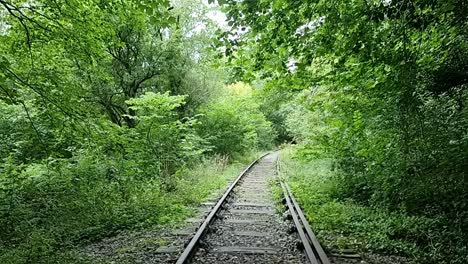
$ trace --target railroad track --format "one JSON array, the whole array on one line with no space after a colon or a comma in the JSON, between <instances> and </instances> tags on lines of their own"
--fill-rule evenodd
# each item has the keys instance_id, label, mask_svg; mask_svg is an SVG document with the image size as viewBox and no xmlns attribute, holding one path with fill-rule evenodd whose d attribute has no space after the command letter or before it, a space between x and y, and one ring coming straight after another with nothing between
<instances>
[{"instance_id":1,"label":"railroad track","mask_svg":"<svg viewBox=\"0 0 468 264\"><path fill-rule=\"evenodd\" d=\"M329 264L330 262L315 236L286 182L280 182L284 197L283 201L287 210L281 217L275 210L275 202L269 190L269 181L276 179L278 170L277 153L271 153L263 156L252 163L238 176L208 213L204 221L200 223L198 228L176 261L177 264L192 263L241 263L245 264L256 263L296 263Z\"/></svg>"}]
</instances>

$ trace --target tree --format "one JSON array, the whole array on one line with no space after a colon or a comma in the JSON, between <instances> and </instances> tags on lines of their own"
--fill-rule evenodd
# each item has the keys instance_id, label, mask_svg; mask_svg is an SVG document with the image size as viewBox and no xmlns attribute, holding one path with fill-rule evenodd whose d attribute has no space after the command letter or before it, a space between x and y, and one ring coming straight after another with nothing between
<instances>
[{"instance_id":1,"label":"tree","mask_svg":"<svg viewBox=\"0 0 468 264\"><path fill-rule=\"evenodd\" d=\"M468 7L464 1L292 1L221 1L229 18L230 30L220 35L226 54L236 70L234 75L239 79L250 81L260 77L270 86L291 91L306 90L303 100L297 101L310 110L311 117L319 114L329 127L319 131L319 141L316 134L307 137L316 139L308 148L318 148L333 155L343 172L341 197L352 197L364 203L383 204L394 209L403 207L422 213L435 210L454 213L468 209L460 204L454 207L449 204L454 196L465 197L457 186L467 187L466 175L468 147L465 140L467 131L465 103L467 99L466 64L461 57L468 51L466 39L468 24L465 15ZM289 118L276 120L282 122L297 119L293 110ZM432 198L436 193L440 195L438 200ZM303 131L300 135L307 135L309 131Z\"/></svg>"}]
</instances>

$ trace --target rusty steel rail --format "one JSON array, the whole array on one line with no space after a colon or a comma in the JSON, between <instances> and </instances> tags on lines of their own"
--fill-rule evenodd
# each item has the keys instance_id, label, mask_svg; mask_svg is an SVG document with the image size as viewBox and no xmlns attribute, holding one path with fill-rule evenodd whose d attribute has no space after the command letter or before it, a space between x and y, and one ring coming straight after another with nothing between
<instances>
[{"instance_id":1,"label":"rusty steel rail","mask_svg":"<svg viewBox=\"0 0 468 264\"><path fill-rule=\"evenodd\" d=\"M305 253L308 259L311 264L331 264L326 254L323 249L312 230L308 222L299 205L294 197L290 188L288 184L280 178L280 184L283 191L284 200L288 209L291 214L293 221L304 248ZM278 179L280 172L280 162L278 157L277 164L277 169Z\"/></svg>"},{"instance_id":2,"label":"rusty steel rail","mask_svg":"<svg viewBox=\"0 0 468 264\"><path fill-rule=\"evenodd\" d=\"M181 255L179 257L176 264L184 264L188 263L196 251L199 245L200 240L206 233L208 229L208 226L212 223L215 218L216 214L219 212L229 196L231 195L232 191L243 177L258 161L270 153L264 154L248 165L248 167L242 171L236 179L229 187L213 208L200 226L197 231L188 244Z\"/></svg>"}]
</instances>

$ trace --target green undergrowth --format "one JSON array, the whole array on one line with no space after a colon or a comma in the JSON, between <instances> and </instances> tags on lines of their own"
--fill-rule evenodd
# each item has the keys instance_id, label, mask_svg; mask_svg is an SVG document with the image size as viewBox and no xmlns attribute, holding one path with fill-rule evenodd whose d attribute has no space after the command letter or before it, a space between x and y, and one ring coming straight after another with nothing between
<instances>
[{"instance_id":1,"label":"green undergrowth","mask_svg":"<svg viewBox=\"0 0 468 264\"><path fill-rule=\"evenodd\" d=\"M302 207L317 235L326 248L335 250L346 249L353 249L359 252L395 255L406 257L420 263L468 263L467 249L463 241L465 239L462 233L447 225L448 219L441 215L428 216L412 215L408 212L400 211L392 211L379 207L363 206L351 200L338 199L337 172L333 170L333 160L319 159L306 162L295 159L293 148L287 148L281 152L281 176L286 178L290 185L296 198Z\"/></svg>"},{"instance_id":2,"label":"green undergrowth","mask_svg":"<svg viewBox=\"0 0 468 264\"><path fill-rule=\"evenodd\" d=\"M61 173L53 174L54 178L49 185L38 186L28 182L34 180L25 176L23 187L28 190L18 190L11 198L11 208L8 215L0 219L0 224L4 227L3 234L4 238L0 246L0 263L86 263L90 261L75 253L75 249L84 245L118 233L125 230L134 230L179 225L185 219L193 214L193 208L199 205L210 193L225 186L229 180L238 175L241 169L253 159L256 154L248 154L230 161L220 156L205 159L195 165L178 170L171 178L170 183L162 184L160 179L156 178L151 179L133 178L126 180L107 179L104 168L99 168L99 163L90 159L79 160L73 168L62 169ZM90 177L94 175L93 182L77 182L78 175ZM32 174L40 174L42 167L38 167ZM15 226L7 230L9 223Z\"/></svg>"},{"instance_id":3,"label":"green undergrowth","mask_svg":"<svg viewBox=\"0 0 468 264\"><path fill-rule=\"evenodd\" d=\"M218 157L199 164L193 168L187 168L178 173L180 175L177 184L177 191L171 194L178 198L180 202L186 205L190 205L196 207L207 198L206 197L214 191L226 187L229 181L238 176L242 169L259 156L261 154L255 153L250 153L250 154L237 157L232 163L227 164L225 159L221 157Z\"/></svg>"}]
</instances>

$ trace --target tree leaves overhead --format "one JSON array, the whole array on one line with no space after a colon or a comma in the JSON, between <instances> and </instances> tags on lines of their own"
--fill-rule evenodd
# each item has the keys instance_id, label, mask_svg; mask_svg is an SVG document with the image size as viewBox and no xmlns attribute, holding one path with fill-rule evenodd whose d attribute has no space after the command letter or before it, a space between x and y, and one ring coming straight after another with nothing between
<instances>
[{"instance_id":1,"label":"tree leaves overhead","mask_svg":"<svg viewBox=\"0 0 468 264\"><path fill-rule=\"evenodd\" d=\"M0 230L0 263L42 263L47 262L68 263L68 246L103 237L122 229L165 224L188 214L187 206L201 199L197 194L208 192L206 186L215 187L227 161L258 148L270 146L274 136L270 125L256 106L244 109L248 102L233 106L226 102L225 69L214 69L215 54L210 44L218 26L206 13L217 10L199 1L183 0L151 0L147 1L125 0L0 1ZM223 117L223 105L231 106L229 122L243 132L231 145L213 139L223 133L210 126L220 120L210 115L201 115L211 105L219 105L219 117ZM195 178L194 166L214 173ZM198 192L188 194L182 188L187 186ZM222 154L223 163L219 165L216 157ZM216 168L205 168L203 164L215 164ZM211 182L201 182L209 177ZM200 191L195 183L200 181ZM175 194L182 191L187 195Z\"/></svg>"},{"instance_id":2,"label":"tree leaves overhead","mask_svg":"<svg viewBox=\"0 0 468 264\"><path fill-rule=\"evenodd\" d=\"M464 263L467 240L462 235L468 226L467 170L468 166L468 28L466 0L331 0L293 1L281 0L151 0L0 0L0 231L0 262L24 263L65 262L50 257L69 245L100 238L122 229L169 222L166 212L173 210L186 215L185 205L196 203L195 194L175 198L169 194L185 193L181 186L192 186L193 177L185 175L196 165L212 159L224 169L226 157L238 157L252 150L272 148L274 143L297 142L296 157L304 161L327 158L333 164L334 174L325 184L330 200L352 200L365 206L380 207L384 211L400 211L426 219L439 234L399 234L394 230L384 235L411 242L393 245L394 253L412 255L414 246L425 254L420 263L441 263L448 259L454 263ZM218 24L221 8L229 21ZM379 236L370 246L383 250ZM435 243L437 236L446 238L447 244Z\"/></svg>"},{"instance_id":3,"label":"tree leaves overhead","mask_svg":"<svg viewBox=\"0 0 468 264\"><path fill-rule=\"evenodd\" d=\"M56 98L52 91L60 91L60 97L77 101L82 100L89 101L92 91L90 87L96 85L95 80L90 80L90 72L99 72L99 85L109 81L112 64L111 50L118 46L126 50L120 50L120 55L128 57L122 59L130 59L130 52L141 52L142 46L147 45L149 37L158 33L164 28L170 26L171 17L168 10L169 6L169 1L115 1L89 1L85 4L81 1L72 1L36 2L32 4L26 4L20 1L6 2L2 1L1 5L8 11L4 23L11 25L9 32L2 36L2 45L5 50L11 47L9 56L20 58L27 63L10 66L7 72L10 79L20 83L40 96L52 102L56 107L69 113L76 111L72 109L65 109L70 102L66 103L61 99ZM159 23L150 28L144 27L154 17L158 17ZM152 72L134 80L138 85L142 80L152 77ZM142 63L139 55L127 63ZM34 81L29 78L33 73L36 77ZM126 91L129 87L120 87ZM72 88L65 91L65 87ZM45 79L41 80L42 75ZM82 74L86 72L87 76Z\"/></svg>"},{"instance_id":4,"label":"tree leaves overhead","mask_svg":"<svg viewBox=\"0 0 468 264\"><path fill-rule=\"evenodd\" d=\"M466 196L462 190L468 188L468 182L465 176L468 172L467 117L468 90L466 56L468 49L468 6L466 1L457 0L443 1L411 1L403 0L381 1L288 1L282 0L268 1L225 1L223 7L228 17L230 28L226 33L219 35L220 45L233 68L233 79L263 84L259 91L267 105L262 107L284 136L300 143L298 155L306 160L326 157L334 160L341 175L331 184L337 186L336 197L343 199L351 198L364 204L423 215L439 214L448 219L454 219L451 225L466 230L468 223L464 220L468 212ZM439 257L450 250L446 248L438 251ZM249 29L244 33L237 33L240 28ZM453 205L453 199L464 201ZM459 264L463 258L458 254ZM454 228L451 234L459 232Z\"/></svg>"}]
</instances>

